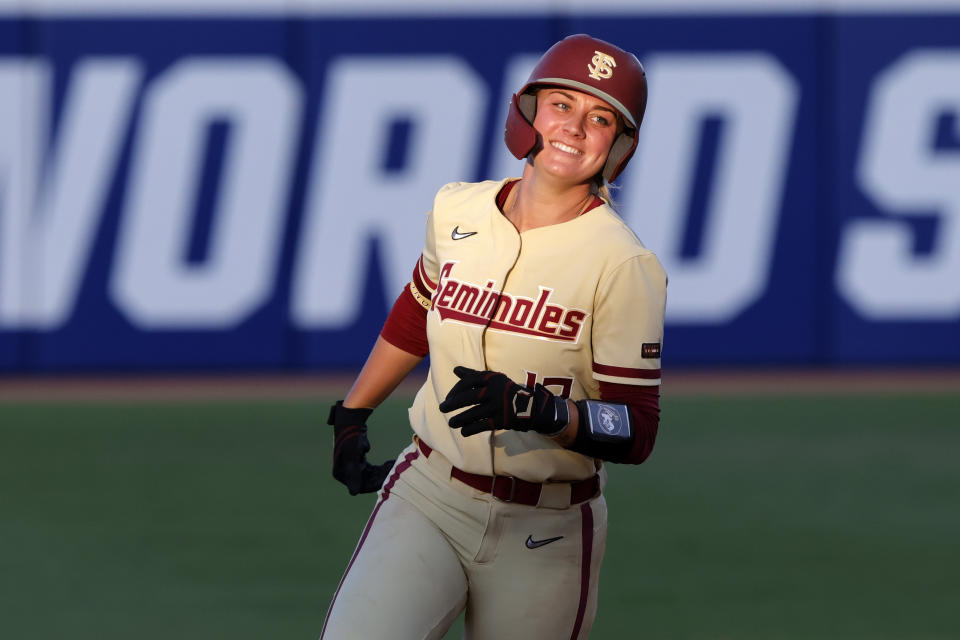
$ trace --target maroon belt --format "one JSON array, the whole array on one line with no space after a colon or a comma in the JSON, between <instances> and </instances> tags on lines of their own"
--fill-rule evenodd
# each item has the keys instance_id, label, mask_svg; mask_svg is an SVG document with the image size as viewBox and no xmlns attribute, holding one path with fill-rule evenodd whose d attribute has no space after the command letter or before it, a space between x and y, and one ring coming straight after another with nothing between
<instances>
[{"instance_id":1,"label":"maroon belt","mask_svg":"<svg viewBox=\"0 0 960 640\"><path fill-rule=\"evenodd\" d=\"M492 476L469 473L456 467L452 467L451 476L477 490L490 493L496 498L505 502L511 502L531 506L538 505L542 487L541 483L531 482L510 476ZM599 475L595 475L590 478L570 483L571 489L570 504L578 504L586 501L597 495L600 489ZM431 447L418 438L418 445L425 457L429 457L433 451Z\"/></svg>"}]
</instances>

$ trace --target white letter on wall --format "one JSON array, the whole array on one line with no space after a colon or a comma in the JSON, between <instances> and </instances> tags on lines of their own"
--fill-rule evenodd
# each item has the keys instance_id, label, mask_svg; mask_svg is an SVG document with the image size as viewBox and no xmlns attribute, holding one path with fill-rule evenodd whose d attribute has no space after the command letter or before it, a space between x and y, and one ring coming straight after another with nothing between
<instances>
[{"instance_id":1,"label":"white letter on wall","mask_svg":"<svg viewBox=\"0 0 960 640\"><path fill-rule=\"evenodd\" d=\"M939 213L937 241L928 256L914 253L913 233L909 226L895 219L861 219L850 222L842 235L837 270L837 287L846 300L865 317L874 320L951 320L960 317L960 152L937 152L932 145L939 115L954 113L954 125L960 124L960 53L950 50L917 52L906 55L878 76L871 94L857 170L858 181L862 189L884 213L906 216ZM960 125L953 134L960 136Z\"/></svg>"},{"instance_id":2,"label":"white letter on wall","mask_svg":"<svg viewBox=\"0 0 960 640\"><path fill-rule=\"evenodd\" d=\"M90 59L77 62L66 96L55 143L48 146L51 127L51 71L47 62L0 59L0 327L56 330L70 318L77 297L119 155L142 74L139 63L129 59Z\"/></svg>"},{"instance_id":3,"label":"white letter on wall","mask_svg":"<svg viewBox=\"0 0 960 640\"><path fill-rule=\"evenodd\" d=\"M121 229L111 288L114 301L139 327L153 329L193 328L224 329L240 323L266 301L273 289L303 102L300 84L282 64L270 59L189 59L179 63L152 84L144 99L144 114L135 149L126 213ZM189 265L186 259L209 125L219 120L230 125L215 210L208 259L198 265Z\"/></svg>"},{"instance_id":4,"label":"white letter on wall","mask_svg":"<svg viewBox=\"0 0 960 640\"><path fill-rule=\"evenodd\" d=\"M795 81L776 59L765 53L749 54L680 54L651 56L647 68L651 94L636 156L628 167L632 181L621 199L625 218L663 262L670 280L666 319L672 323L721 324L734 318L762 295L768 283L798 98ZM720 117L723 124L711 188L708 194L701 255L686 259L680 255L699 144L697 134L705 117Z\"/></svg>"},{"instance_id":5,"label":"white letter on wall","mask_svg":"<svg viewBox=\"0 0 960 640\"><path fill-rule=\"evenodd\" d=\"M315 154L292 286L292 318L299 328L338 328L350 323L361 310L363 279L368 258L368 238L378 237L389 305L407 282L423 244L426 212L432 207L434 193L446 182L469 179L473 172L482 133L488 95L472 69L454 57L383 58L365 57L344 57L331 62L324 92L325 100L314 147ZM384 167L392 124L398 121L410 122L405 160L392 171Z\"/></svg>"}]
</instances>

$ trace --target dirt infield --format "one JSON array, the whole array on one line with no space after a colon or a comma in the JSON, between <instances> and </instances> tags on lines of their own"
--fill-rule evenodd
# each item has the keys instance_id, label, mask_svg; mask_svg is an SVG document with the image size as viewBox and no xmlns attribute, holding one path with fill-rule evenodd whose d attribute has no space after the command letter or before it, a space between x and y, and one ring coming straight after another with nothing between
<instances>
[{"instance_id":1,"label":"dirt infield","mask_svg":"<svg viewBox=\"0 0 960 640\"><path fill-rule=\"evenodd\" d=\"M352 383L353 373L297 375L281 374L257 375L166 375L27 377L0 377L0 402L83 402L251 400L268 400L324 398L343 395ZM662 392L665 396L717 394L755 394L892 393L903 392L960 393L960 368L884 369L832 370L814 369L686 370L672 372L664 377ZM415 374L397 390L412 396L424 380L423 374Z\"/></svg>"}]
</instances>

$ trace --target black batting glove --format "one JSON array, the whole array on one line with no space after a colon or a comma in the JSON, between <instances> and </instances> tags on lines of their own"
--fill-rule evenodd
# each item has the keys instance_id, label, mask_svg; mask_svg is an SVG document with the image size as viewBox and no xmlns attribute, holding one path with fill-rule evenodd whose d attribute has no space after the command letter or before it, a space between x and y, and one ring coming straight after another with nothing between
<instances>
[{"instance_id":1,"label":"black batting glove","mask_svg":"<svg viewBox=\"0 0 960 640\"><path fill-rule=\"evenodd\" d=\"M378 491L395 462L390 460L380 465L372 465L367 462L365 455L370 450L366 422L373 410L360 408L353 409L343 407L341 400L331 407L327 424L334 426L333 476L347 487L351 495Z\"/></svg>"},{"instance_id":2,"label":"black batting glove","mask_svg":"<svg viewBox=\"0 0 960 640\"><path fill-rule=\"evenodd\" d=\"M566 400L553 394L539 383L532 389L516 383L504 374L491 371L478 371L458 365L453 371L460 379L451 389L439 407L444 413L474 405L465 411L449 419L449 425L453 428L459 428L465 437L486 431L505 429L520 431L533 431L550 436L559 434L569 423L569 414Z\"/></svg>"}]
</instances>

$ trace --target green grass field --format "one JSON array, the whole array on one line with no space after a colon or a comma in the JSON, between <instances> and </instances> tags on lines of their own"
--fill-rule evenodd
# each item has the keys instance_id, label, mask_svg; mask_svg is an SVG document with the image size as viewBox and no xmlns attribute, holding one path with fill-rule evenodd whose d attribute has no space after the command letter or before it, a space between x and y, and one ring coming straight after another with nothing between
<instances>
[{"instance_id":1,"label":"green grass field","mask_svg":"<svg viewBox=\"0 0 960 640\"><path fill-rule=\"evenodd\" d=\"M960 638L960 394L665 397L660 439L651 460L639 467L611 467L609 488L610 532L594 638L846 639ZM325 422L326 401L0 405L0 635L4 638L317 638L327 605L373 503L373 496L351 498L329 475L330 434ZM381 407L371 422L375 461L394 456L409 438L402 400Z\"/></svg>"}]
</instances>

